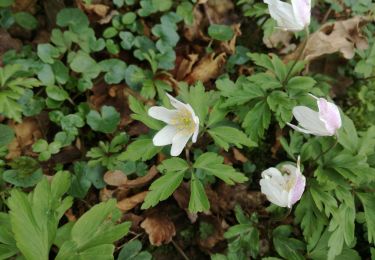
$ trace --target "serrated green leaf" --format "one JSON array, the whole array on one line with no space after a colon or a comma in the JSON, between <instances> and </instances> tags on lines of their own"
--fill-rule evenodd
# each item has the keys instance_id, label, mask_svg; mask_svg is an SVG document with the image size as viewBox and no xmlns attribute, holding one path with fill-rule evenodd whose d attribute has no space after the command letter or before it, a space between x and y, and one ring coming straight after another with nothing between
<instances>
[{"instance_id":1,"label":"serrated green leaf","mask_svg":"<svg viewBox=\"0 0 375 260\"><path fill-rule=\"evenodd\" d=\"M159 202L164 200L171 196L174 191L179 187L182 181L184 176L185 170L178 171L172 171L168 172L164 175L153 182L149 188L149 191L142 205L141 209L146 209L154 206L158 204Z\"/></svg>"},{"instance_id":2,"label":"serrated green leaf","mask_svg":"<svg viewBox=\"0 0 375 260\"><path fill-rule=\"evenodd\" d=\"M118 158L118 160L123 161L135 161L139 160L146 161L150 159L156 155L161 149L161 147L154 146L151 138L140 138L136 140L129 144L125 152L121 153Z\"/></svg>"},{"instance_id":3,"label":"serrated green leaf","mask_svg":"<svg viewBox=\"0 0 375 260\"><path fill-rule=\"evenodd\" d=\"M199 212L201 212L209 210L210 206L210 204L203 185L201 181L197 178L195 174L193 172L191 179L190 187L191 193L188 207L190 212L194 213Z\"/></svg>"},{"instance_id":4,"label":"serrated green leaf","mask_svg":"<svg viewBox=\"0 0 375 260\"><path fill-rule=\"evenodd\" d=\"M254 147L258 145L254 142L241 131L240 130L233 127L225 126L216 126L218 127L210 128L208 132L214 140L217 145L221 146L224 150L228 151L230 144L232 144L241 149L243 145L249 147Z\"/></svg>"},{"instance_id":5,"label":"serrated green leaf","mask_svg":"<svg viewBox=\"0 0 375 260\"><path fill-rule=\"evenodd\" d=\"M244 182L249 179L241 173L236 171L233 167L223 164L224 158L216 154L211 152L207 152L199 156L196 160L193 166L195 168L204 170L213 175L219 178L228 184L240 183Z\"/></svg>"}]
</instances>

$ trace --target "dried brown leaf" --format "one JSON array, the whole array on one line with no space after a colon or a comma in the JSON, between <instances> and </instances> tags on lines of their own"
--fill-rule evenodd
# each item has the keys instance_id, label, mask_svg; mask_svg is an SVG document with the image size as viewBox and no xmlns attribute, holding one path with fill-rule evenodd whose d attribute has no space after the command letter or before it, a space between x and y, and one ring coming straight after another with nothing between
<instances>
[{"instance_id":1,"label":"dried brown leaf","mask_svg":"<svg viewBox=\"0 0 375 260\"><path fill-rule=\"evenodd\" d=\"M128 180L127 176L121 171L120 170L117 170L113 171L107 171L104 175L104 180L108 185L115 186L117 187L125 184Z\"/></svg>"},{"instance_id":2,"label":"dried brown leaf","mask_svg":"<svg viewBox=\"0 0 375 260\"><path fill-rule=\"evenodd\" d=\"M137 206L139 204L143 202L148 192L149 191L143 191L145 192L141 192L128 198L122 199L122 200L117 202L117 207L123 212L129 211L130 210Z\"/></svg>"},{"instance_id":3,"label":"dried brown leaf","mask_svg":"<svg viewBox=\"0 0 375 260\"><path fill-rule=\"evenodd\" d=\"M326 23L316 32L311 35L308 39L302 55L303 59L310 61L324 55L339 52L347 59L351 59L355 53L355 48L362 49L366 49L368 46L367 39L361 34L361 29L365 24L369 22L369 19L364 17L357 16L355 17L341 21L337 21L333 23ZM296 51L286 57L285 60L291 60L296 59L304 46L303 42L297 49Z\"/></svg>"},{"instance_id":4,"label":"dried brown leaf","mask_svg":"<svg viewBox=\"0 0 375 260\"><path fill-rule=\"evenodd\" d=\"M197 62L198 58L198 54L191 54L186 57L188 58L182 58L181 62L179 64L177 69L174 74L175 74L175 76L176 80L180 81L184 79L192 70L194 64Z\"/></svg>"},{"instance_id":5,"label":"dried brown leaf","mask_svg":"<svg viewBox=\"0 0 375 260\"><path fill-rule=\"evenodd\" d=\"M248 161L248 158L239 151L238 149L234 148L233 147L233 151L234 157L236 160L241 162L244 163Z\"/></svg>"},{"instance_id":6,"label":"dried brown leaf","mask_svg":"<svg viewBox=\"0 0 375 260\"><path fill-rule=\"evenodd\" d=\"M158 172L156 168L156 166L152 166L149 170L147 174L145 176L137 178L133 180L129 180L121 185L122 188L128 188L126 189L142 187L143 186L150 182L157 174Z\"/></svg>"},{"instance_id":7,"label":"dried brown leaf","mask_svg":"<svg viewBox=\"0 0 375 260\"><path fill-rule=\"evenodd\" d=\"M14 130L16 137L8 146L8 153L5 159L13 159L21 155L26 148L30 148L33 143L38 139L42 137L42 134L39 127L37 120L33 118L24 118L22 123L13 123L15 122L10 123L10 127Z\"/></svg>"},{"instance_id":8,"label":"dried brown leaf","mask_svg":"<svg viewBox=\"0 0 375 260\"><path fill-rule=\"evenodd\" d=\"M152 246L153 245L160 246L160 245L169 243L176 234L175 226L173 222L166 215L162 213L157 213L149 216L141 223L141 226L149 236L149 240Z\"/></svg>"},{"instance_id":9,"label":"dried brown leaf","mask_svg":"<svg viewBox=\"0 0 375 260\"><path fill-rule=\"evenodd\" d=\"M191 73L184 80L190 84L192 84L197 81L201 81L204 83L210 80L211 79L216 78L220 73L222 68L226 61L226 55L224 52L215 56L215 52L207 55L203 57L193 69Z\"/></svg>"}]
</instances>

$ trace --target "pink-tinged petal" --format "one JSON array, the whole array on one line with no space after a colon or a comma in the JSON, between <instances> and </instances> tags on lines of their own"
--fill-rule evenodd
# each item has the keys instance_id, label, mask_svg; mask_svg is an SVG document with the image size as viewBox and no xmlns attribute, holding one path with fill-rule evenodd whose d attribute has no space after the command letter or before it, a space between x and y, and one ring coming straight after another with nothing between
<instances>
[{"instance_id":1,"label":"pink-tinged petal","mask_svg":"<svg viewBox=\"0 0 375 260\"><path fill-rule=\"evenodd\" d=\"M293 108L293 114L296 119L301 127L315 135L320 136L328 136L333 135L326 128L326 126L324 122L320 120L319 115L319 113L307 107L303 106L297 106ZM298 132L297 128L296 129Z\"/></svg>"},{"instance_id":2,"label":"pink-tinged petal","mask_svg":"<svg viewBox=\"0 0 375 260\"><path fill-rule=\"evenodd\" d=\"M177 131L178 131L176 127L171 125L167 125L161 129L154 137L153 140L153 144L156 146L162 146L170 144L172 144L173 138L177 133Z\"/></svg>"},{"instance_id":3,"label":"pink-tinged petal","mask_svg":"<svg viewBox=\"0 0 375 260\"><path fill-rule=\"evenodd\" d=\"M334 135L339 128L341 127L342 123L340 113L338 107L334 104L330 102L329 102L323 98L319 98L317 102L319 109L319 117L322 122L324 122L326 128L330 133L330 135Z\"/></svg>"},{"instance_id":4,"label":"pink-tinged petal","mask_svg":"<svg viewBox=\"0 0 375 260\"><path fill-rule=\"evenodd\" d=\"M307 27L310 23L311 9L311 0L291 0L294 15L299 25L303 27Z\"/></svg>"},{"instance_id":5,"label":"pink-tinged petal","mask_svg":"<svg viewBox=\"0 0 375 260\"><path fill-rule=\"evenodd\" d=\"M172 142L171 152L171 156L176 156L180 155L187 143L191 136L192 135L185 135L183 132L185 131L180 131L182 132L179 132L173 137Z\"/></svg>"},{"instance_id":6,"label":"pink-tinged petal","mask_svg":"<svg viewBox=\"0 0 375 260\"><path fill-rule=\"evenodd\" d=\"M148 115L158 120L160 120L168 124L171 124L172 120L177 116L177 110L171 110L164 107L158 106L152 106L148 111Z\"/></svg>"},{"instance_id":7,"label":"pink-tinged petal","mask_svg":"<svg viewBox=\"0 0 375 260\"><path fill-rule=\"evenodd\" d=\"M276 20L278 27L281 29L292 31L299 31L303 29L303 25L302 27L297 21L295 17L293 12L293 8L291 4L283 2L279 0L264 0L264 3L268 4L268 7L271 17Z\"/></svg>"},{"instance_id":8,"label":"pink-tinged petal","mask_svg":"<svg viewBox=\"0 0 375 260\"><path fill-rule=\"evenodd\" d=\"M296 202L300 200L305 189L306 181L305 177L301 174L297 174L296 178L295 183L292 189L290 190L288 198L288 207L291 208Z\"/></svg>"}]
</instances>

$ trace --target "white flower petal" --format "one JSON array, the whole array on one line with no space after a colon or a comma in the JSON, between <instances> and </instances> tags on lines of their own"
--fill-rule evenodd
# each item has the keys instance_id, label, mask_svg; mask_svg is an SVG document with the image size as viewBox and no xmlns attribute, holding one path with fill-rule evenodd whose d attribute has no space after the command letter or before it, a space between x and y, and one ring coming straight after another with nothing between
<instances>
[{"instance_id":1,"label":"white flower petal","mask_svg":"<svg viewBox=\"0 0 375 260\"><path fill-rule=\"evenodd\" d=\"M177 116L177 110L171 110L164 107L158 106L152 106L148 111L148 115L158 120L160 120L168 124L169 124L173 121L171 120Z\"/></svg>"},{"instance_id":2,"label":"white flower petal","mask_svg":"<svg viewBox=\"0 0 375 260\"><path fill-rule=\"evenodd\" d=\"M288 203L287 197L287 193L283 191L280 187L273 185L273 184L270 179L262 179L260 180L261 192L266 195L267 199L272 203L277 205L281 207L286 207Z\"/></svg>"},{"instance_id":3,"label":"white flower petal","mask_svg":"<svg viewBox=\"0 0 375 260\"><path fill-rule=\"evenodd\" d=\"M171 105L177 109L178 110L188 109L189 111L189 109L188 105L185 104L175 98L167 93L166 94L170 101Z\"/></svg>"},{"instance_id":4,"label":"white flower petal","mask_svg":"<svg viewBox=\"0 0 375 260\"><path fill-rule=\"evenodd\" d=\"M172 144L172 141L177 132L177 128L171 125L167 125L161 129L154 137L153 140L153 144L156 146L162 146L170 144Z\"/></svg>"},{"instance_id":5,"label":"white flower petal","mask_svg":"<svg viewBox=\"0 0 375 260\"><path fill-rule=\"evenodd\" d=\"M330 136L331 134L326 128L326 127L323 121L321 121L319 117L319 113L307 107L303 106L297 106L293 108L293 114L301 126L301 127L315 135L322 136ZM298 127L292 127L295 129L298 131Z\"/></svg>"},{"instance_id":6,"label":"white flower petal","mask_svg":"<svg viewBox=\"0 0 375 260\"><path fill-rule=\"evenodd\" d=\"M197 139L199 132L199 119L196 115L194 118L195 125L195 129L192 137L192 141L194 144L197 140Z\"/></svg>"},{"instance_id":7,"label":"white flower petal","mask_svg":"<svg viewBox=\"0 0 375 260\"><path fill-rule=\"evenodd\" d=\"M173 137L172 141L171 154L172 156L176 156L180 155L187 143L191 136L192 135L187 135L183 133L185 131L180 131Z\"/></svg>"},{"instance_id":8,"label":"white flower petal","mask_svg":"<svg viewBox=\"0 0 375 260\"><path fill-rule=\"evenodd\" d=\"M310 24L311 8L311 0L291 0L292 5L293 9L294 16L297 22L300 26L305 27L309 25Z\"/></svg>"},{"instance_id":9,"label":"white flower petal","mask_svg":"<svg viewBox=\"0 0 375 260\"><path fill-rule=\"evenodd\" d=\"M271 17L276 20L277 23L279 28L291 31L298 31L303 29L294 16L293 8L291 4L283 2L279 0L264 0L264 3L268 4L268 7Z\"/></svg>"}]
</instances>

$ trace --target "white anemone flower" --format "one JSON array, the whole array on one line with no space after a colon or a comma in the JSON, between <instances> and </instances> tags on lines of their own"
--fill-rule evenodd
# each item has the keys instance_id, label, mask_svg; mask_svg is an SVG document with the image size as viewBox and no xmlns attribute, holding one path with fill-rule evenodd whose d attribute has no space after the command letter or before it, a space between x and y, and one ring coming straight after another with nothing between
<instances>
[{"instance_id":1,"label":"white anemone flower","mask_svg":"<svg viewBox=\"0 0 375 260\"><path fill-rule=\"evenodd\" d=\"M167 95L171 104L175 109L168 109L164 107L159 106L155 106L151 107L148 111L149 116L167 123L167 125L163 128L154 136L153 141L154 146L163 146L167 145L172 144L171 151L171 156L178 156L182 151L186 145L189 139L192 137L192 142L195 143L197 139L199 131L199 118L195 114L192 108L189 104L185 104L176 99L168 94Z\"/></svg>"},{"instance_id":2,"label":"white anemone flower","mask_svg":"<svg viewBox=\"0 0 375 260\"><path fill-rule=\"evenodd\" d=\"M264 3L268 4L268 7L271 17L276 20L277 24L279 28L285 30L295 32L303 30L310 24L311 8L311 0L291 0L291 4L277 0L264 0Z\"/></svg>"},{"instance_id":3,"label":"white anemone flower","mask_svg":"<svg viewBox=\"0 0 375 260\"><path fill-rule=\"evenodd\" d=\"M300 170L300 158L298 158L297 167L293 166L295 165L287 164L282 166L282 173L276 168L272 167L262 172L262 179L260 180L261 192L266 195L267 199L271 202L281 207L286 207L290 208L298 201L299 201L304 191L306 183L306 179L302 174Z\"/></svg>"},{"instance_id":4,"label":"white anemone flower","mask_svg":"<svg viewBox=\"0 0 375 260\"><path fill-rule=\"evenodd\" d=\"M310 95L316 99L319 111L317 112L305 106L297 106L293 108L293 114L296 119L301 127L296 126L292 124L286 123L295 130L303 133L316 135L317 136L331 136L335 135L342 124L340 113L338 107L333 103L329 102L323 98L318 98L312 95Z\"/></svg>"}]
</instances>

